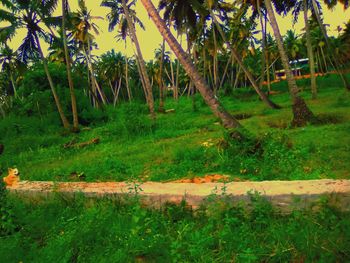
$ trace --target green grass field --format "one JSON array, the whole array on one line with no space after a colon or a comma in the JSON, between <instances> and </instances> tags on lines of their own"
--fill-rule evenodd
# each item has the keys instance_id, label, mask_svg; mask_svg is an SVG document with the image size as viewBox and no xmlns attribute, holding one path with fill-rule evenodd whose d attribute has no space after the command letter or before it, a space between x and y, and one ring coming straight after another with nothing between
<instances>
[{"instance_id":1,"label":"green grass field","mask_svg":"<svg viewBox=\"0 0 350 263\"><path fill-rule=\"evenodd\" d=\"M273 101L284 107L280 110L268 109L252 90L238 90L230 96L221 96L222 102L229 111L240 119L252 140L238 144L229 139L226 133L199 96L196 97L195 109L190 98L184 97L178 102L168 99L166 109L176 109L171 113L158 115L156 123L152 124L147 114L147 107L139 103L126 103L117 108L108 108L103 112L95 112L88 129L84 129L78 134L65 134L57 125L58 117L54 115L37 117L23 117L11 116L0 121L0 143L5 144L5 152L0 158L0 168L3 173L9 167L17 167L20 171L22 180L49 180L62 181L77 180L70 175L74 173L84 174L87 181L106 181L141 180L164 181L216 173L229 175L231 179L254 180L340 178L350 178L350 94L338 86L337 77L333 75L319 79L319 99L312 101L309 89L305 88L302 94L310 107L320 120L320 124L297 128L291 128L289 124L292 117L289 97L284 82L274 84L273 90L281 92L272 96ZM83 142L100 137L100 143L80 149L66 149L62 146L70 141ZM302 88L307 85L307 80L303 80L298 84ZM260 145L258 150L254 150L256 143Z\"/></svg>"},{"instance_id":2,"label":"green grass field","mask_svg":"<svg viewBox=\"0 0 350 263\"><path fill-rule=\"evenodd\" d=\"M253 205L251 211L239 204L234 206L218 200L213 195L208 201L206 205L195 211L190 210L185 204L164 206L159 210L142 207L136 199L123 204L117 201L76 199L68 200L58 197L45 200L45 203L31 203L9 198L6 207L1 202L0 207L8 212L2 219L0 226L0 262L145 262L346 262L350 261L350 213L342 213L329 206L326 200L322 201L321 209L316 212L296 210L288 215L282 214L272 208L269 203L252 195Z\"/></svg>"},{"instance_id":3,"label":"green grass field","mask_svg":"<svg viewBox=\"0 0 350 263\"><path fill-rule=\"evenodd\" d=\"M78 134L68 134L59 128L57 115L33 117L21 117L12 115L0 121L1 143L5 145L5 152L0 157L0 169L5 174L8 167L18 167L24 180L53 180L62 181L79 180L71 177L72 173L84 174L87 181L128 180L144 180L165 181L214 173L227 174L233 179L252 180L339 178L349 178L350 164L350 94L341 88L334 75L319 79L320 88L319 99L311 101L309 89L305 88L302 94L320 122L300 128L291 128L289 124L291 119L290 101L284 82L274 84L273 89L279 93L272 96L273 100L284 107L280 110L267 109L251 90L238 90L230 96L221 97L223 103L244 125L247 138L244 142L233 141L198 95L194 108L190 98L184 97L178 103L169 99L166 104L167 109L176 109L173 113L159 114L156 124L152 124L147 114L147 107L140 103L124 104L116 109L109 108L91 113L89 127ZM79 197L73 200L58 195L41 202L31 202L8 195L0 182L0 262L219 262L350 262L350 212L340 212L329 204L326 198L319 199L318 210L294 210L289 214L283 214L257 195L251 194L252 207L225 202L225 196L212 195L198 210L193 211L184 203L179 205L169 204L158 209L146 208L139 202L138 196L124 200L89 200ZM62 146L69 142L84 142L99 137L101 143L80 149L66 149ZM298 82L300 87L308 86L306 80Z\"/></svg>"}]
</instances>

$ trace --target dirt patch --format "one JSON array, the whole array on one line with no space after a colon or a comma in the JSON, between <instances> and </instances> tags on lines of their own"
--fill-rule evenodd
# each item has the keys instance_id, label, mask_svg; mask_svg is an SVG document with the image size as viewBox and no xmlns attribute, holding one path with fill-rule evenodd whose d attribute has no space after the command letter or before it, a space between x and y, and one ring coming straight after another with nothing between
<instances>
[{"instance_id":1,"label":"dirt patch","mask_svg":"<svg viewBox=\"0 0 350 263\"><path fill-rule=\"evenodd\" d=\"M213 175L206 175L203 177L199 177L189 178L172 181L169 182L172 183L192 183L201 184L205 183L222 182L228 182L230 178L228 177L230 176L215 174ZM239 180L237 177L236 181Z\"/></svg>"}]
</instances>

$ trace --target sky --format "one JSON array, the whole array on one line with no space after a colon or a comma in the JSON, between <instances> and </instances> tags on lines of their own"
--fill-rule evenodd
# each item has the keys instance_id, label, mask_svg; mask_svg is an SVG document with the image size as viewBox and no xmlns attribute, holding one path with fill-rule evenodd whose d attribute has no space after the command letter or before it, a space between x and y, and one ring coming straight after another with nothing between
<instances>
[{"instance_id":1,"label":"sky","mask_svg":"<svg viewBox=\"0 0 350 263\"><path fill-rule=\"evenodd\" d=\"M90 0L86 0L85 3L93 16L100 16L104 18L104 20L96 20L96 24L99 26L100 34L96 36L95 40L98 45L98 49L93 51L93 54L99 55L113 49L129 56L133 56L134 52L131 43L127 40L126 46L124 41L117 42L116 38L117 32L108 32L108 21L106 16L110 9L100 6L100 1ZM138 27L136 28L137 34L144 57L145 60L153 59L154 55L154 50L159 47L159 46L162 41L162 37L148 15L140 1L138 1L136 5L136 11L139 17L144 24L146 29L145 31ZM337 26L345 27L344 25L350 18L350 8L345 11L339 4L334 10L329 10L324 7L324 23L331 25L328 27L329 35L336 35L339 33L336 30ZM294 29L297 33L301 33L304 26L302 17L301 16L297 24L293 26L292 21L292 16L289 15L285 17L277 17L281 32L283 35L289 29ZM20 44L23 38L24 32L22 31L17 34L10 44L13 49L17 48ZM78 0L68 0L70 6L72 11L78 10ZM58 15L62 13L60 9L61 4L60 4L54 15ZM158 0L152 0L157 7ZM0 27L4 25L4 24L0 22ZM271 32L271 29L267 29Z\"/></svg>"}]
</instances>

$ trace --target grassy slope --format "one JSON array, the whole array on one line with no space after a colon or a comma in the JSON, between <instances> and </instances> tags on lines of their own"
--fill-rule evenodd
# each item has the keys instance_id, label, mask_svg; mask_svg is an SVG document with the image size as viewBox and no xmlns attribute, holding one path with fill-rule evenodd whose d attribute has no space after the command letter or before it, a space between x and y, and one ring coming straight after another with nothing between
<instances>
[{"instance_id":1,"label":"grassy slope","mask_svg":"<svg viewBox=\"0 0 350 263\"><path fill-rule=\"evenodd\" d=\"M65 135L46 119L11 117L0 122L1 141L5 144L5 151L0 160L0 167L3 171L8 167L17 166L22 174L22 179L33 180L69 180L72 172L85 173L87 181L126 180L138 178L146 180L165 181L184 177L199 176L209 173L223 173L246 180L285 179L350 178L350 135L350 95L342 89L333 87L336 82L335 76L318 80L321 84L319 99L310 101L310 94L307 89L303 94L314 113L320 116L324 123L320 125L311 125L307 127L292 129L287 126L291 119L290 101L285 89L285 83L279 83L272 88L282 92L272 96L273 100L284 107L278 111L266 108L253 92L236 92L233 96L221 98L225 106L235 115L247 114L252 116L241 121L245 128L264 143L262 154L246 154L242 148L226 149L221 147L225 133L206 105L198 97L196 103L197 111L192 111L192 101L183 97L178 103L168 100L165 107L175 109L175 113L159 115L156 126L152 126L147 116L147 109L140 104L123 105L117 109L108 109L109 122L95 124L91 129L76 135ZM100 144L80 149L63 149L63 144L75 139L82 142L96 137L102 139Z\"/></svg>"}]
</instances>

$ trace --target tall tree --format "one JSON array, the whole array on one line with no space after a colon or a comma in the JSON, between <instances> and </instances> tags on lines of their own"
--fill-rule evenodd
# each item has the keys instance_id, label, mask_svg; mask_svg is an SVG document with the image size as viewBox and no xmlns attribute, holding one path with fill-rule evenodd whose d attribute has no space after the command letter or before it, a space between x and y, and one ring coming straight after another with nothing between
<instances>
[{"instance_id":1,"label":"tall tree","mask_svg":"<svg viewBox=\"0 0 350 263\"><path fill-rule=\"evenodd\" d=\"M221 36L224 41L228 47L231 51L234 58L242 69L247 77L251 83L253 87L259 96L265 104L274 109L278 109L281 107L271 101L266 95L265 93L260 90L259 86L255 80L251 73L244 64L240 56L236 50L234 48L229 41L227 41L226 37L213 11L213 6L209 6L210 14L214 24L216 25Z\"/></svg>"},{"instance_id":2,"label":"tall tree","mask_svg":"<svg viewBox=\"0 0 350 263\"><path fill-rule=\"evenodd\" d=\"M79 8L78 12L71 13L70 18L72 25L71 29L73 36L79 43L85 57L86 62L90 73L91 83L93 96L95 105L98 105L97 96L97 91L103 104L107 103L105 94L97 81L95 74L91 51L93 47L93 43L94 37L93 33L97 35L99 34L98 25L93 21L98 20L103 20L103 17L97 16L92 16L90 11L87 8L84 0L78 0Z\"/></svg>"},{"instance_id":3,"label":"tall tree","mask_svg":"<svg viewBox=\"0 0 350 263\"><path fill-rule=\"evenodd\" d=\"M147 72L146 66L136 33L135 25L133 24L137 23L142 25L141 21L136 17L136 12L130 7L134 7L135 1L123 0L103 0L101 6L107 7L111 9L108 15L109 23L109 31L113 30L116 25L120 23L122 31L129 35L136 48L138 65L141 74L140 75L144 88L146 100L149 107L150 112L152 119L155 119L154 102L151 83Z\"/></svg>"},{"instance_id":4,"label":"tall tree","mask_svg":"<svg viewBox=\"0 0 350 263\"><path fill-rule=\"evenodd\" d=\"M310 74L311 82L311 86L312 98L315 99L317 98L317 87L315 71L315 65L313 49L312 50L311 36L310 27L308 21L308 12L309 8L307 0L303 0L303 13L305 28L305 32L306 40L307 50L309 61Z\"/></svg>"},{"instance_id":5,"label":"tall tree","mask_svg":"<svg viewBox=\"0 0 350 263\"><path fill-rule=\"evenodd\" d=\"M216 116L220 118L225 128L240 128L241 126L239 122L231 115L225 110L213 93L203 78L199 73L193 64L191 60L172 34L169 29L161 18L153 4L151 0L140 0L145 8L156 26L163 37L167 42L169 46L175 54L180 61L187 73L189 75L206 102Z\"/></svg>"},{"instance_id":6,"label":"tall tree","mask_svg":"<svg viewBox=\"0 0 350 263\"><path fill-rule=\"evenodd\" d=\"M67 43L66 28L66 14L68 11L68 7L67 0L62 0L62 34L64 50L65 55L65 59L67 74L68 81L69 85L71 101L73 120L73 131L77 132L78 130L79 132L79 124L77 106L75 94L74 89L74 85L71 74L71 60L69 54Z\"/></svg>"},{"instance_id":7,"label":"tall tree","mask_svg":"<svg viewBox=\"0 0 350 263\"><path fill-rule=\"evenodd\" d=\"M41 45L40 38L47 40L49 35L45 31L42 26L49 22L50 15L55 9L57 5L57 1L41 1L37 0L31 1L11 0L13 1L3 1L3 3L11 12L5 10L1 10L0 15L0 20L9 22L11 25L4 27L0 29L0 41L5 42L10 39L21 29L26 30L26 35L24 38L22 43L19 48L19 55L22 61L26 61L30 59L41 58L46 75L53 95L56 106L64 128L68 129L70 126L69 122L65 115L48 67L47 60L43 53Z\"/></svg>"},{"instance_id":8,"label":"tall tree","mask_svg":"<svg viewBox=\"0 0 350 263\"><path fill-rule=\"evenodd\" d=\"M20 62L17 57L17 52L14 52L6 43L5 46L0 49L0 63L2 71L7 73L6 74L10 77L10 80L13 91L14 96L17 97L17 90L16 83L14 75L15 70L16 70L18 65L20 65Z\"/></svg>"},{"instance_id":9,"label":"tall tree","mask_svg":"<svg viewBox=\"0 0 350 263\"><path fill-rule=\"evenodd\" d=\"M305 125L309 122L313 121L316 118L305 102L303 98L300 97L298 88L289 63L289 59L287 55L284 47L282 38L272 5L270 0L265 0L265 5L276 40L282 62L285 72L290 93L292 100L292 104L293 116L292 125L297 126L301 126Z\"/></svg>"},{"instance_id":10,"label":"tall tree","mask_svg":"<svg viewBox=\"0 0 350 263\"><path fill-rule=\"evenodd\" d=\"M332 47L329 41L326 29L323 23L320 12L320 6L319 6L317 1L315 0L311 0L312 2L313 10L316 17L321 30L325 40L326 46L330 54L334 61L335 65L335 69L341 78L343 82L345 88L349 91L350 91L350 84L346 77L341 71L341 66L339 61L338 58L334 55L332 51ZM337 2L341 3L346 9L349 5L349 0L341 1L328 1L324 0L325 4L330 8L333 8Z\"/></svg>"}]
</instances>

